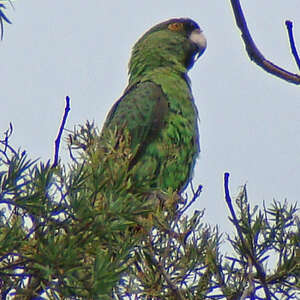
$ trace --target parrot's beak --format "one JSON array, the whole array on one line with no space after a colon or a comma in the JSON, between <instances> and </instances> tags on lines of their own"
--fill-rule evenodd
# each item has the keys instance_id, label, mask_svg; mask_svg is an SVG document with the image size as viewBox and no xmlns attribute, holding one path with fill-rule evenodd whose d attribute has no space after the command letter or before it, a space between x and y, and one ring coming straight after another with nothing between
<instances>
[{"instance_id":1,"label":"parrot's beak","mask_svg":"<svg viewBox=\"0 0 300 300\"><path fill-rule=\"evenodd\" d=\"M189 37L190 40L197 46L199 50L197 55L195 58L197 59L202 55L205 50L207 46L207 41L201 29L196 29L192 31Z\"/></svg>"}]
</instances>

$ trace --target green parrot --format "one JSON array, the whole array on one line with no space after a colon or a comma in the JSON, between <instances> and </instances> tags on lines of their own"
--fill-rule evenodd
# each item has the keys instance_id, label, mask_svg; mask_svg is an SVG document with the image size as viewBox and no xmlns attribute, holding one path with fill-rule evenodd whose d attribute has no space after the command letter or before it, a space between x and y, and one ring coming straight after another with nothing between
<instances>
[{"instance_id":1,"label":"green parrot","mask_svg":"<svg viewBox=\"0 0 300 300\"><path fill-rule=\"evenodd\" d=\"M149 188L164 191L175 191L179 193L186 187L191 178L196 159L200 151L197 121L198 115L191 90L190 81L186 74L206 48L206 40L198 24L193 20L186 18L174 18L154 26L139 39L133 48L129 66L129 80L128 85L120 99L114 104L107 117L101 133L101 143L112 136L108 132L116 131L117 136L123 136L126 131L130 138L130 147L132 155L129 165L129 170L135 185L142 189Z\"/></svg>"}]
</instances>

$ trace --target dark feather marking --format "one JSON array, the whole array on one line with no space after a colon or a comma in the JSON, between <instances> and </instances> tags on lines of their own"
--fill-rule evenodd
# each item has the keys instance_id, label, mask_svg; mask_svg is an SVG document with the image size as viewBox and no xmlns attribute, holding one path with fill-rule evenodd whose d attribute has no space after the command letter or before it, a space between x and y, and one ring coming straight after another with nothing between
<instances>
[{"instance_id":1,"label":"dark feather marking","mask_svg":"<svg viewBox=\"0 0 300 300\"><path fill-rule=\"evenodd\" d=\"M106 135L107 129L115 129L114 126L118 127L117 128L118 135L123 135L125 129L127 128L131 137L132 149L136 154L130 163L129 169L133 167L147 146L157 135L164 126L164 118L169 108L167 98L164 94L160 86L150 81L145 81L134 84L125 90L124 94L113 106L107 117L107 118L102 130L102 135ZM139 100L133 93L139 93L143 98ZM153 111L151 114L146 120L145 118L149 109ZM123 108L126 111L120 111L120 104L123 103ZM134 121L134 126L132 125L132 121ZM145 102L145 97L147 98Z\"/></svg>"}]
</instances>

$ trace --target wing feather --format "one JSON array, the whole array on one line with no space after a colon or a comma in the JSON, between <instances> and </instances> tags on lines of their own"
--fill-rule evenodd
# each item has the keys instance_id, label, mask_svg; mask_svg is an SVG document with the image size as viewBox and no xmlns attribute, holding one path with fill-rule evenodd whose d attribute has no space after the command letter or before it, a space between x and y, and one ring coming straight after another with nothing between
<instances>
[{"instance_id":1,"label":"wing feather","mask_svg":"<svg viewBox=\"0 0 300 300\"><path fill-rule=\"evenodd\" d=\"M143 153L143 149L155 138L164 125L164 121L168 108L168 103L167 98L164 94L160 86L150 81L144 81L136 84L124 93L124 94L114 105L108 115L102 130L102 136L105 136L106 132L117 129L117 134L120 135L124 134L124 129L128 130L131 140L131 149L137 151L131 165L133 165L137 158Z\"/></svg>"}]
</instances>

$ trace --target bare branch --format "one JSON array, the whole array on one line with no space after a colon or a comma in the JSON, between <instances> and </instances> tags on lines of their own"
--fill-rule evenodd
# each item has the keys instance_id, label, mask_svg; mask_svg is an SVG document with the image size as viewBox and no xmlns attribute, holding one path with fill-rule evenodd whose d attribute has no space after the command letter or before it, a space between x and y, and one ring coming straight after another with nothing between
<instances>
[{"instance_id":1,"label":"bare branch","mask_svg":"<svg viewBox=\"0 0 300 300\"><path fill-rule=\"evenodd\" d=\"M183 208L181 211L179 211L180 216L187 211L190 207L199 197L202 191L203 186L201 185L200 184L195 192L192 185L192 188L193 196L190 202L185 206Z\"/></svg>"},{"instance_id":2,"label":"bare branch","mask_svg":"<svg viewBox=\"0 0 300 300\"><path fill-rule=\"evenodd\" d=\"M267 72L272 74L282 79L295 84L300 84L300 75L289 72L271 62L264 57L255 44L252 38L247 25L239 0L230 0L231 4L235 17L236 23L240 30L242 38L245 44L246 50L249 56L249 58L262 68Z\"/></svg>"},{"instance_id":3,"label":"bare branch","mask_svg":"<svg viewBox=\"0 0 300 300\"><path fill-rule=\"evenodd\" d=\"M244 238L242 230L240 226L233 207L231 198L229 190L229 178L230 174L226 172L224 175L224 181L225 199L230 211L232 217L232 221L235 226L246 256L247 256L251 266L254 265L257 271L257 275L261 282L261 284L264 290L266 297L267 300L271 299L271 295L268 287L266 281L266 275L264 270L260 263L256 258L254 254L252 249L248 247Z\"/></svg>"},{"instance_id":4,"label":"bare branch","mask_svg":"<svg viewBox=\"0 0 300 300\"><path fill-rule=\"evenodd\" d=\"M59 149L60 145L61 138L63 131L67 118L68 114L70 110L70 99L68 95L66 98L66 103L65 110L62 121L59 131L58 135L55 141L55 148L54 161L52 167L53 168L57 166L58 162Z\"/></svg>"},{"instance_id":5,"label":"bare branch","mask_svg":"<svg viewBox=\"0 0 300 300\"><path fill-rule=\"evenodd\" d=\"M285 25L286 25L289 37L289 40L292 53L299 69L300 71L300 59L296 48L294 39L293 34L293 25L292 21L286 20Z\"/></svg>"},{"instance_id":6,"label":"bare branch","mask_svg":"<svg viewBox=\"0 0 300 300\"><path fill-rule=\"evenodd\" d=\"M0 4L0 33L1 31L0 35L0 39L3 40L4 26L4 22L9 23L7 24L12 24L11 22L6 16L3 11L5 8L6 10L6 8L4 4ZM11 1L8 2L12 5Z\"/></svg>"}]
</instances>

